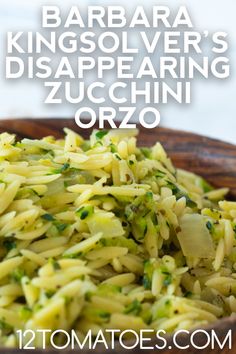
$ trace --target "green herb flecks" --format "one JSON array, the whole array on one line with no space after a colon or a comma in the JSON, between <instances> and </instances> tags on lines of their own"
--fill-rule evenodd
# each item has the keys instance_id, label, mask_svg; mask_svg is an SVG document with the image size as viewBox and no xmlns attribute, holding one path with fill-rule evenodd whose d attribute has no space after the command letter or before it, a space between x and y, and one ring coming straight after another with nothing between
<instances>
[{"instance_id":1,"label":"green herb flecks","mask_svg":"<svg viewBox=\"0 0 236 354\"><path fill-rule=\"evenodd\" d=\"M139 302L136 298L133 302L127 305L124 311L125 314L139 315L140 312L142 308L141 305L140 300Z\"/></svg>"},{"instance_id":2,"label":"green herb flecks","mask_svg":"<svg viewBox=\"0 0 236 354\"><path fill-rule=\"evenodd\" d=\"M82 220L83 220L90 216L94 213L94 207L90 205L86 206L80 208L76 211L76 215Z\"/></svg>"},{"instance_id":3,"label":"green herb flecks","mask_svg":"<svg viewBox=\"0 0 236 354\"><path fill-rule=\"evenodd\" d=\"M52 258L48 261L50 262L52 266L55 271L58 270L62 269L61 268L60 264L59 263L59 262Z\"/></svg>"},{"instance_id":4,"label":"green herb flecks","mask_svg":"<svg viewBox=\"0 0 236 354\"><path fill-rule=\"evenodd\" d=\"M53 221L56 219L53 217L54 216L48 213L45 214L44 213L41 217L45 220L49 221Z\"/></svg>"},{"instance_id":5,"label":"green herb flecks","mask_svg":"<svg viewBox=\"0 0 236 354\"><path fill-rule=\"evenodd\" d=\"M57 229L60 233L64 231L69 225L70 224L56 222L55 225Z\"/></svg>"},{"instance_id":6,"label":"green herb flecks","mask_svg":"<svg viewBox=\"0 0 236 354\"><path fill-rule=\"evenodd\" d=\"M102 139L106 134L107 136L108 131L106 130L99 130L101 131L97 131L95 134L97 140L98 140Z\"/></svg>"},{"instance_id":7,"label":"green herb flecks","mask_svg":"<svg viewBox=\"0 0 236 354\"><path fill-rule=\"evenodd\" d=\"M25 276L25 272L24 270L20 268L16 268L11 274L11 276L12 280L16 282L16 283L20 283L22 278Z\"/></svg>"},{"instance_id":8,"label":"green herb flecks","mask_svg":"<svg viewBox=\"0 0 236 354\"><path fill-rule=\"evenodd\" d=\"M32 315L32 309L27 306L23 306L20 310L19 314L20 318L24 321L27 321Z\"/></svg>"},{"instance_id":9,"label":"green herb flecks","mask_svg":"<svg viewBox=\"0 0 236 354\"><path fill-rule=\"evenodd\" d=\"M183 197L185 198L186 202L186 206L193 208L197 207L196 201L195 203L184 191L181 191L179 187L173 183L169 181L167 181L167 187L171 189L173 194L174 195L176 196L176 200L178 200Z\"/></svg>"},{"instance_id":10,"label":"green herb flecks","mask_svg":"<svg viewBox=\"0 0 236 354\"><path fill-rule=\"evenodd\" d=\"M141 147L140 150L142 153L144 157L149 158L151 157L151 150L149 148L145 147Z\"/></svg>"},{"instance_id":11,"label":"green herb flecks","mask_svg":"<svg viewBox=\"0 0 236 354\"><path fill-rule=\"evenodd\" d=\"M3 241L3 245L8 252L15 248L16 248L16 242L14 240L8 239Z\"/></svg>"},{"instance_id":12,"label":"green herb flecks","mask_svg":"<svg viewBox=\"0 0 236 354\"><path fill-rule=\"evenodd\" d=\"M62 167L58 169L56 169L52 172L56 174L65 173L70 168L70 164L68 163L64 163Z\"/></svg>"},{"instance_id":13,"label":"green herb flecks","mask_svg":"<svg viewBox=\"0 0 236 354\"><path fill-rule=\"evenodd\" d=\"M163 281L163 285L167 287L167 286L171 284L172 280L172 275L170 273L166 272L161 272L165 274L165 277Z\"/></svg>"}]
</instances>

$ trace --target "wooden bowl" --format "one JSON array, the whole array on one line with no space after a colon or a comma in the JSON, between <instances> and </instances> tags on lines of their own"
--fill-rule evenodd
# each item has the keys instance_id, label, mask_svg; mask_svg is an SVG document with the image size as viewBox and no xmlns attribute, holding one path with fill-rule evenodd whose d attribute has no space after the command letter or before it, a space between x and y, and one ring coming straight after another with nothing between
<instances>
[{"instance_id":1,"label":"wooden bowl","mask_svg":"<svg viewBox=\"0 0 236 354\"><path fill-rule=\"evenodd\" d=\"M160 127L148 130L140 127L140 133L138 139L138 144L144 146L149 146L153 144L157 141L161 142L176 166L199 174L205 178L216 187L230 187L230 198L236 199L236 146L220 141L194 134ZM16 119L0 120L0 132L6 131L10 133L15 133L18 137L39 138L49 135L59 137L63 136L62 127L68 127L78 132L85 137L89 136L91 129L84 130L79 128L73 119L54 119ZM204 354L211 352L224 354L236 352L236 316L232 316L218 321L211 327L205 329L210 335L213 329L222 342L229 330L232 330L232 349L227 345L222 349L217 345L212 350L212 342L205 348L200 351ZM207 343L206 333L200 333L195 337L194 346L190 344L190 334L183 335L178 336L178 343L180 347L189 346L186 353L193 354L199 352L196 346L203 347ZM177 348L173 343L173 336L167 336L167 345L164 350L154 349L145 349L145 352L152 354L154 350L160 351L164 354L178 354L183 353L184 349ZM28 353L31 352L36 354L47 353L54 353L58 351L52 349L44 350L37 349L35 350L24 350ZM12 349L0 348L0 354L9 354L18 353L20 349ZM118 354L128 352L126 350L118 345L111 353ZM104 346L96 347L95 354L101 354L104 352ZM128 351L130 354L135 353L142 353L144 350L135 348ZM156 343L155 338L148 345L152 346ZM63 350L63 353L73 353L69 350ZM92 351L86 350L81 351L86 354Z\"/></svg>"}]
</instances>

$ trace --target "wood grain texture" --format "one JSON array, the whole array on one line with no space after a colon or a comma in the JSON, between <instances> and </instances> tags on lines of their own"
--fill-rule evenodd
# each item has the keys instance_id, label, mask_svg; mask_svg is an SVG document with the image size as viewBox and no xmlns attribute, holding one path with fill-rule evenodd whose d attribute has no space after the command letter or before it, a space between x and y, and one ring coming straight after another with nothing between
<instances>
[{"instance_id":1,"label":"wood grain texture","mask_svg":"<svg viewBox=\"0 0 236 354\"><path fill-rule=\"evenodd\" d=\"M230 198L236 198L236 146L227 143L190 133L163 128L159 128L148 130L140 127L140 134L138 140L140 146L149 146L153 144L157 141L160 141L169 154L176 166L200 174L216 187L230 187ZM17 134L18 138L26 137L31 138L40 138L47 135L53 135L60 138L63 134L62 127L68 127L75 130L85 137L89 136L91 129L85 130L79 129L73 119L20 119L18 120L0 120L0 132L6 131ZM202 354L206 354L210 352L226 354L231 353L236 353L236 316L219 321L207 329L210 334L213 328L222 340L226 334L228 330L232 329L233 345L231 350L227 345L223 350L218 347L211 351L209 346L199 352ZM161 350L157 349L149 350L141 350L136 348L128 351L130 354L147 352L151 354L155 351L164 354L179 354L186 351L181 349L175 348L172 342L173 338L169 336L167 349ZM190 335L178 336L178 344L182 346L189 345ZM50 349L46 351L42 350L25 350L25 352L38 354L45 353L55 353L58 351ZM206 344L206 335L202 334L195 340L195 344L202 345ZM0 354L13 354L20 353L18 349L0 349ZM117 345L116 349L111 352L115 354L122 354L128 352ZM196 354L200 351L190 345L189 349L187 349L188 354ZM101 354L105 351L103 346L92 351L97 354ZM59 350L58 353L73 353L69 350ZM149 343L149 345L155 345L155 339ZM91 351L83 350L81 352L86 354ZM170 345L173 349L168 349Z\"/></svg>"}]
</instances>

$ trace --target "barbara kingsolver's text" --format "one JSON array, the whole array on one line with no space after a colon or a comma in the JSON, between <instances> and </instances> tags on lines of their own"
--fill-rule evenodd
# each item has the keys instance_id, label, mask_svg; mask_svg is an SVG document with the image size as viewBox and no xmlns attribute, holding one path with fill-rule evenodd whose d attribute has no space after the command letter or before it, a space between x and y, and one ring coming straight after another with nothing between
<instances>
[{"instance_id":1,"label":"barbara kingsolver's text","mask_svg":"<svg viewBox=\"0 0 236 354\"><path fill-rule=\"evenodd\" d=\"M84 129L94 126L97 116L99 120L99 127L103 128L106 120L111 128L116 128L115 118L120 117L119 128L134 128L133 118L138 117L139 123L146 128L155 128L160 123L160 113L158 105L163 105L173 101L178 104L190 104L192 96L191 92L193 79L198 78L203 79L214 78L219 80L228 78L230 73L229 59L225 56L228 49L227 33L220 31L211 33L206 29L199 31L195 30L190 14L184 5L172 11L166 6L155 6L147 10L141 5L128 13L123 6L88 6L85 10L74 5L65 13L57 6L43 6L41 13L41 31L7 32L6 59L6 78L12 80L24 78L28 80L37 79L42 80L47 91L45 99L45 104L60 104L64 103L76 106L75 119L77 124ZM89 119L85 122L80 120L84 115Z\"/></svg>"}]
</instances>

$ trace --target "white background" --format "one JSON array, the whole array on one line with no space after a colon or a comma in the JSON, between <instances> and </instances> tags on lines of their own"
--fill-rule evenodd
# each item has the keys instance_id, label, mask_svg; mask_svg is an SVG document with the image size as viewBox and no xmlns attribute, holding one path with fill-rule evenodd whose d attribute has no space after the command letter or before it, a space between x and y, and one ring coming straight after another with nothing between
<instances>
[{"instance_id":1,"label":"white background","mask_svg":"<svg viewBox=\"0 0 236 354\"><path fill-rule=\"evenodd\" d=\"M230 49L227 55L230 59L231 65L231 77L226 80L197 80L193 86L193 96L191 105L183 106L172 104L161 108L162 119L161 124L165 126L192 131L236 143L236 46L236 22L235 18L236 8L236 0L189 0L184 3L188 8L197 30L226 31L229 35ZM106 1L83 1L59 0L55 1L33 0L0 0L0 114L0 118L29 117L72 117L75 112L74 107L60 105L52 108L44 104L45 92L42 83L35 81L19 81L10 82L4 79L5 36L7 31L18 31L23 30L28 31L40 30L40 6L44 4L49 5L54 4L67 7L71 4L81 6L100 4L99 5L112 4L128 6L142 5L141 1L132 0ZM184 5L183 1L173 0L164 0L160 2L150 0L148 4L175 6L179 4ZM142 4L147 6L147 0Z\"/></svg>"}]
</instances>

